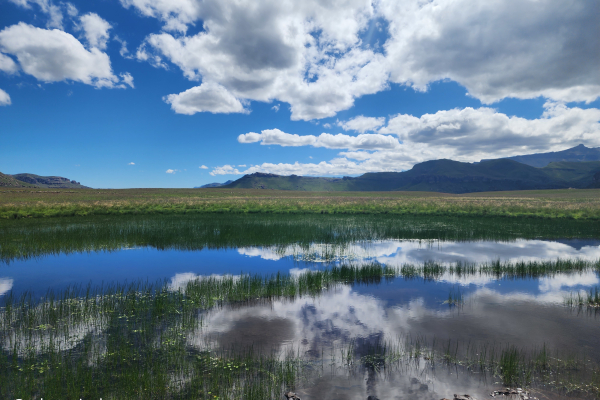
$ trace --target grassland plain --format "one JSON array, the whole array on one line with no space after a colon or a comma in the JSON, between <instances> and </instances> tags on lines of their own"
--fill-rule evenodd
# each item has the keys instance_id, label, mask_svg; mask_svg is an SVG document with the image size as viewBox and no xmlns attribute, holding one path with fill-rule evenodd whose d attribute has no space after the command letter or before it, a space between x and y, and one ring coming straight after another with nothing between
<instances>
[{"instance_id":1,"label":"grassland plain","mask_svg":"<svg viewBox=\"0 0 600 400\"><path fill-rule=\"evenodd\" d=\"M5 189L0 192L0 218L7 219L100 215L151 214L232 213L324 214L387 214L410 215L528 217L545 218L562 218L600 220L600 189L584 189L473 193L457 195L428 192L307 192L242 189L144 189L100 190L94 189L68 190L57 190Z\"/></svg>"},{"instance_id":2,"label":"grassland plain","mask_svg":"<svg viewBox=\"0 0 600 400\"><path fill-rule=\"evenodd\" d=\"M203 311L233 302L242 306L246 302L292 299L299 296L317 296L338 285L375 284L404 274L403 269L374 265L360 267L344 266L292 276L284 274L210 278L189 281L183 289L171 290L166 283L135 282L127 285L73 288L56 293L50 292L36 301L29 293L18 297L8 296L0 309L0 336L2 347L0 359L0 394L4 398L36 398L177 399L181 398L262 400L281 397L282 391L309 384L310 375L323 376L332 365L339 369L338 373L351 374L367 370L387 373L424 362L433 370L434 365L450 366L455 372L485 374L500 379L504 385L534 386L543 385L562 391L599 396L600 375L597 364L582 355L564 353L547 347L524 349L513 346L486 343L476 346L471 343L407 337L360 347L358 342L350 341L320 357L304 358L292 351L276 354L261 353L251 348L223 349L190 347L187 337L204 324ZM539 264L523 263L519 266L503 265L507 269L539 270ZM576 264L546 263L545 269L565 268ZM587 263L575 267L597 269L597 263Z\"/></svg>"}]
</instances>

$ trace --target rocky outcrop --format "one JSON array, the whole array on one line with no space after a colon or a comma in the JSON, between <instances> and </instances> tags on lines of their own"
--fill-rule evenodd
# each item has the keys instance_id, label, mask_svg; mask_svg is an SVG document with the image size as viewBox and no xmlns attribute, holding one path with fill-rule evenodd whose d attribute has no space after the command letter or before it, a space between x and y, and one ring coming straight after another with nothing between
<instances>
[{"instance_id":1,"label":"rocky outcrop","mask_svg":"<svg viewBox=\"0 0 600 400\"><path fill-rule=\"evenodd\" d=\"M7 175L0 173L0 187L13 188L21 188L26 187L30 188L35 186L20 181L15 179L15 178L10 175Z\"/></svg>"},{"instance_id":2,"label":"rocky outcrop","mask_svg":"<svg viewBox=\"0 0 600 400\"><path fill-rule=\"evenodd\" d=\"M21 182L23 182L36 187L45 188L67 188L71 189L86 188L88 187L82 185L77 181L62 177L56 176L41 176L27 173L23 173L19 174L12 175L13 178Z\"/></svg>"}]
</instances>

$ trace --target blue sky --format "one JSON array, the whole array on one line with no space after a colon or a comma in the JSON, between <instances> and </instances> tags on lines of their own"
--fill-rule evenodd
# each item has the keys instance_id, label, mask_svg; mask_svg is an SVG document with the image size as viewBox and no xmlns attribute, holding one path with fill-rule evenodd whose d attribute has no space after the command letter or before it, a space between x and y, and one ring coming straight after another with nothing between
<instances>
[{"instance_id":1,"label":"blue sky","mask_svg":"<svg viewBox=\"0 0 600 400\"><path fill-rule=\"evenodd\" d=\"M477 0L389 1L342 0L338 1L230 0L111 0L99 1L7 0L0 3L0 172L11 174L24 172L64 176L97 188L156 187L187 187L239 178L245 173L264 172L283 174L342 176L375 171L401 171L427 159L448 158L468 162L511 155L560 150L582 143L592 147L600 146L600 31L598 2L503 0L482 3Z\"/></svg>"}]
</instances>

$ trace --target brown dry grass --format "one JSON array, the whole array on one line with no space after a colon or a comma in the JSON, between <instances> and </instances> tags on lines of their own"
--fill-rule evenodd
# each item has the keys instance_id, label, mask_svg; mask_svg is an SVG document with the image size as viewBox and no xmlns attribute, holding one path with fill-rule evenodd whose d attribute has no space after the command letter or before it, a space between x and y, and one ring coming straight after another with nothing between
<instances>
[{"instance_id":1,"label":"brown dry grass","mask_svg":"<svg viewBox=\"0 0 600 400\"><path fill-rule=\"evenodd\" d=\"M600 190L559 190L475 193L460 195L426 192L308 192L243 189L189 189L55 190L6 189L0 192L0 216L6 218L30 216L36 217L47 216L118 213L225 212L323 213L376 213L466 215L525 216L564 218L600 219Z\"/></svg>"}]
</instances>

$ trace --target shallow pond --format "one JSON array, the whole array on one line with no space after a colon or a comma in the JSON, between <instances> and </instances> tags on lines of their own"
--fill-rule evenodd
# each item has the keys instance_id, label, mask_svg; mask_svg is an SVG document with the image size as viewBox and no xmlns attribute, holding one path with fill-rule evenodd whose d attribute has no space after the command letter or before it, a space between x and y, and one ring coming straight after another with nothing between
<instances>
[{"instance_id":1,"label":"shallow pond","mask_svg":"<svg viewBox=\"0 0 600 400\"><path fill-rule=\"evenodd\" d=\"M343 265L382 265L399 269L434 264L441 268L434 276L420 273L385 278L377 284L339 283L327 286L321 293L223 304L197 312L201 321L186 327L182 333L187 350L201 352L210 349L253 348L265 353L280 354L292 352L321 367L321 372L295 389L305 399L419 398L434 399L465 393L481 398L502 386L502 378L476 371L466 363L449 365L433 364L431 358L419 356L406 363L353 370L344 364L344 353L359 359L384 342L406 354L409 348L436 349L464 360L476 358L482 351L493 352L515 347L524 352L546 349L554 357L575 357L591 373L600 360L600 315L595 308L566 306L565 299L600 286L597 262L600 258L600 230L595 222L492 219L365 217L285 217L269 216L157 217L10 222L0 224L0 296L17 296L28 291L38 298L49 289L59 292L67 287L129 282L164 280L170 292L185 291L187 283L210 277L236 280L241 274L282 274L295 276ZM573 270L557 268L534 274L506 274L478 268L495 263L506 265L552 262L558 259L587 261L587 267ZM532 389L541 398L560 398L567 384L543 385L538 382ZM72 347L99 333L82 329ZM587 384L588 375L572 377L571 388ZM575 390L570 395L591 395ZM471 266L466 270L456 270L456 266Z\"/></svg>"}]
</instances>

